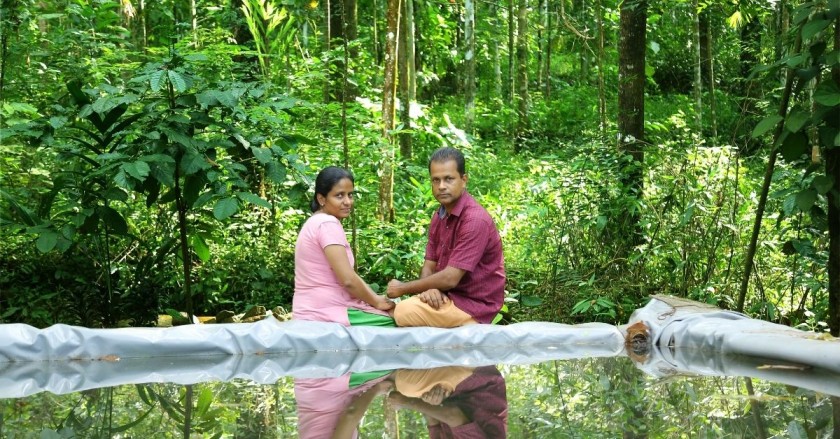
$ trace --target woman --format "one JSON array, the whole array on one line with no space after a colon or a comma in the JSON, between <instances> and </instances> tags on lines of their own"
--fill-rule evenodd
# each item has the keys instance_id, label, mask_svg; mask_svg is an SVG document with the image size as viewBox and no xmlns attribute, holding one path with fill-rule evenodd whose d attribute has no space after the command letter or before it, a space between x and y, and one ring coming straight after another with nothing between
<instances>
[{"instance_id":1,"label":"woman","mask_svg":"<svg viewBox=\"0 0 840 439\"><path fill-rule=\"evenodd\" d=\"M354 194L354 178L346 169L330 166L319 172L315 184L315 194L310 206L313 213L301 229L295 247L295 289L292 306L294 319L337 322L346 326L355 325L396 326L388 311L393 312L394 303L385 297L377 295L354 271L354 258L340 221L351 214Z\"/></svg>"}]
</instances>

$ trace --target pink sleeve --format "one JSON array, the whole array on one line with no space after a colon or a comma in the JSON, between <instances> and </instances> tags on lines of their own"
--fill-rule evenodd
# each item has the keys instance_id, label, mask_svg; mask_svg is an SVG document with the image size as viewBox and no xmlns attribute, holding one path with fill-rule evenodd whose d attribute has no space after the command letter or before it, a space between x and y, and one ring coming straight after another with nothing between
<instances>
[{"instance_id":1,"label":"pink sleeve","mask_svg":"<svg viewBox=\"0 0 840 439\"><path fill-rule=\"evenodd\" d=\"M336 221L326 221L320 224L316 233L316 237L319 247L322 249L330 245L341 245L343 246L348 245L344 231L340 223Z\"/></svg>"}]
</instances>

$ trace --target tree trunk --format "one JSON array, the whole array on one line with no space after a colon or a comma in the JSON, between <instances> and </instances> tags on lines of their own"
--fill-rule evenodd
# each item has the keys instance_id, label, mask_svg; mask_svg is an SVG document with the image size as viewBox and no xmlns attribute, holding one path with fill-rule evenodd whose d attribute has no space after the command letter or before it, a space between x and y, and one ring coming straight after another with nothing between
<instances>
[{"instance_id":1,"label":"tree trunk","mask_svg":"<svg viewBox=\"0 0 840 439\"><path fill-rule=\"evenodd\" d=\"M702 54L700 42L700 25L699 4L699 0L694 0L692 4L692 16L693 20L692 44L694 51L694 70L693 93L695 108L695 117L696 129L698 133L702 133L703 129L703 118L702 93L703 89L702 76Z\"/></svg>"},{"instance_id":2,"label":"tree trunk","mask_svg":"<svg viewBox=\"0 0 840 439\"><path fill-rule=\"evenodd\" d=\"M646 0L628 0L623 2L620 11L619 66L618 119L619 144L623 151L631 156L633 163L623 178L623 185L633 198L641 199L643 194L644 134L644 96L645 74L646 20L647 4ZM641 234L638 211L627 209L617 230L630 230L629 245L634 246L641 242Z\"/></svg>"},{"instance_id":3,"label":"tree trunk","mask_svg":"<svg viewBox=\"0 0 840 439\"><path fill-rule=\"evenodd\" d=\"M708 9L704 9L700 16L699 20L700 31L699 29L701 61L701 74L709 99L709 120L711 124L712 138L717 139L716 105L715 91L716 87L714 73L713 44L714 41L711 29L711 14Z\"/></svg>"},{"instance_id":4,"label":"tree trunk","mask_svg":"<svg viewBox=\"0 0 840 439\"><path fill-rule=\"evenodd\" d=\"M328 0L326 4L328 8L328 31L326 36L328 50L332 47L342 47L346 40L348 44L357 38L357 9L356 0ZM345 70L343 59L337 57L330 60L330 70L326 100L330 101L335 100L346 102L353 101L358 93L354 86L345 86L343 74ZM354 59L358 56L358 51L350 45L349 59Z\"/></svg>"},{"instance_id":5,"label":"tree trunk","mask_svg":"<svg viewBox=\"0 0 840 439\"><path fill-rule=\"evenodd\" d=\"M537 71L536 72L536 90L542 90L543 85L544 73L543 56L545 44L545 31L548 29L544 26L545 14L545 7L547 0L536 0L538 1L536 22L539 23L536 34L537 49L535 54Z\"/></svg>"},{"instance_id":6,"label":"tree trunk","mask_svg":"<svg viewBox=\"0 0 840 439\"><path fill-rule=\"evenodd\" d=\"M840 148L835 143L834 147L825 148L826 175L833 181L832 189L827 193L828 204L829 244L828 277L829 313L828 322L831 333L835 337L840 336ZM840 50L840 16L835 19L834 32L834 50ZM840 87L840 66L836 62L832 68L832 79L836 85ZM840 130L840 120L836 118L828 121L828 125ZM837 414L840 409L835 403L835 423L839 420ZM840 430L835 424L835 438Z\"/></svg>"},{"instance_id":7,"label":"tree trunk","mask_svg":"<svg viewBox=\"0 0 840 439\"><path fill-rule=\"evenodd\" d=\"M379 201L377 211L377 217L381 220L393 221L394 216L393 203L394 147L394 139L391 133L394 129L395 107L395 98L397 78L397 65L401 0L388 0L386 15L387 28L386 32L384 65L385 63L382 110L383 124L382 160L380 168Z\"/></svg>"},{"instance_id":8,"label":"tree trunk","mask_svg":"<svg viewBox=\"0 0 840 439\"><path fill-rule=\"evenodd\" d=\"M515 152L518 153L523 149L523 141L529 127L529 123L528 110L529 106L528 85L528 58L529 54L528 50L527 31L527 0L518 0L517 23L518 32L517 39L517 78L518 92L517 97L518 121L516 131L514 147Z\"/></svg>"},{"instance_id":9,"label":"tree trunk","mask_svg":"<svg viewBox=\"0 0 840 439\"><path fill-rule=\"evenodd\" d=\"M602 135L606 133L606 98L605 94L604 65L605 51L604 42L603 9L602 0L596 0L596 10L598 41L598 53L597 57L598 71L598 94L599 130Z\"/></svg>"},{"instance_id":10,"label":"tree trunk","mask_svg":"<svg viewBox=\"0 0 840 439\"><path fill-rule=\"evenodd\" d=\"M735 131L737 138L732 140L739 145L742 154L752 153L758 146L758 142L750 136L755 123L755 118L751 116L757 113L756 104L758 96L758 83L754 80L748 79L751 72L758 61L757 55L759 50L760 32L760 25L757 19L753 19L742 27L740 35L740 71L741 77L739 81L741 86L740 94L741 100L740 106L741 120Z\"/></svg>"},{"instance_id":11,"label":"tree trunk","mask_svg":"<svg viewBox=\"0 0 840 439\"><path fill-rule=\"evenodd\" d=\"M465 103L465 129L469 134L473 131L475 108L475 74L476 70L475 47L475 0L465 0L464 33L464 47L463 51L464 55L465 71L464 95Z\"/></svg>"},{"instance_id":12,"label":"tree trunk","mask_svg":"<svg viewBox=\"0 0 840 439\"><path fill-rule=\"evenodd\" d=\"M503 82L502 77L499 44L498 38L490 38L490 46L492 54L494 75L493 84L494 95L500 99L503 99L503 90L502 86ZM497 6L494 2L489 5L489 14L492 18L494 27L498 25L498 13Z\"/></svg>"},{"instance_id":13,"label":"tree trunk","mask_svg":"<svg viewBox=\"0 0 840 439\"><path fill-rule=\"evenodd\" d=\"M509 102L513 102L516 96L515 89L515 46L516 24L516 0L508 0L508 92Z\"/></svg>"},{"instance_id":14,"label":"tree trunk","mask_svg":"<svg viewBox=\"0 0 840 439\"><path fill-rule=\"evenodd\" d=\"M402 4L402 9L403 19L399 20L401 26L398 51L399 67L399 73L398 77L400 101L400 119L403 131L411 129L410 107L413 100L411 90L412 71L413 67L413 33L410 26L414 22L410 18L409 5L413 0L405 0ZM402 159L409 159L412 154L412 137L410 132L400 132L399 137L400 150Z\"/></svg>"},{"instance_id":15,"label":"tree trunk","mask_svg":"<svg viewBox=\"0 0 840 439\"><path fill-rule=\"evenodd\" d=\"M778 154L777 142L783 130L783 124L778 123L774 132L773 142L764 176L762 188L756 208L755 218L750 242L745 257L745 267L738 296L736 308L739 312L743 311L748 287L752 271L755 254L757 250L757 244L764 212L774 171L775 164ZM795 75L793 70L789 69L779 108L778 115L784 119L787 114ZM798 53L801 49L802 38L798 38L795 45L794 53Z\"/></svg>"},{"instance_id":16,"label":"tree trunk","mask_svg":"<svg viewBox=\"0 0 840 439\"><path fill-rule=\"evenodd\" d=\"M551 66L553 25L551 18L552 17L551 0L546 0L545 23L546 32L545 55L545 67L544 98L546 102L550 102L551 98Z\"/></svg>"}]
</instances>

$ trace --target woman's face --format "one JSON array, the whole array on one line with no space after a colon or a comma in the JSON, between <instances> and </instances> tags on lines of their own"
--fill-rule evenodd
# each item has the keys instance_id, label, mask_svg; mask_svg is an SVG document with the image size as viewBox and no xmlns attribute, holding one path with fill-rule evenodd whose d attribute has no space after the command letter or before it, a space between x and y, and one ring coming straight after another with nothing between
<instances>
[{"instance_id":1,"label":"woman's face","mask_svg":"<svg viewBox=\"0 0 840 439\"><path fill-rule=\"evenodd\" d=\"M326 196L318 194L318 200L321 205L321 211L331 215L339 219L344 219L350 215L354 201L354 185L351 180L347 178L343 178L337 182Z\"/></svg>"}]
</instances>

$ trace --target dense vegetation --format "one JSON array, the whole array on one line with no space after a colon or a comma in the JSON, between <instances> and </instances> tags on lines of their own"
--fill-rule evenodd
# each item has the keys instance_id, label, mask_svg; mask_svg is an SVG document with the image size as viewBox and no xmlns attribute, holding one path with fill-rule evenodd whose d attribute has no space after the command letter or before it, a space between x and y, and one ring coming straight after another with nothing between
<instances>
[{"instance_id":1,"label":"dense vegetation","mask_svg":"<svg viewBox=\"0 0 840 439\"><path fill-rule=\"evenodd\" d=\"M226 308L241 312L254 305L289 307L293 286L293 247L317 170L332 163L352 168L360 196L351 222L359 272L375 287L419 272L426 228L434 203L426 176L428 153L445 144L464 149L468 159L469 189L496 218L504 240L512 320L624 322L653 293L673 294L820 331L840 331L840 29L840 5L831 1L801 2L569 1L548 0L495 3L408 1L402 4L409 32L394 32L396 1L345 0L341 2L246 0L227 2L59 1L3 0L0 21L0 321L44 326L59 322L92 326L149 325L166 309L212 315ZM641 66L639 95L633 93L633 66ZM641 36L625 27L641 20Z\"/></svg>"}]
</instances>

